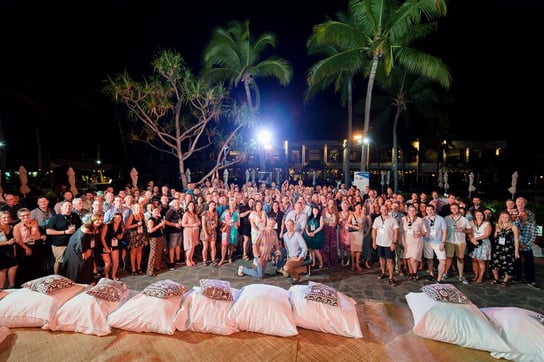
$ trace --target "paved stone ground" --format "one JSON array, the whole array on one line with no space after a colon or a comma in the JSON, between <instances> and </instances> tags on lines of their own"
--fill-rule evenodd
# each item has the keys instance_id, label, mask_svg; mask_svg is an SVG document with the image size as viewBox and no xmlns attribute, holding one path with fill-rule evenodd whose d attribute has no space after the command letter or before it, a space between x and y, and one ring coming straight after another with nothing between
<instances>
[{"instance_id":1,"label":"paved stone ground","mask_svg":"<svg viewBox=\"0 0 544 362\"><path fill-rule=\"evenodd\" d=\"M301 283L305 284L310 280L327 284L348 295L361 303L368 300L407 305L405 295L411 292L418 292L423 285L434 283L423 278L417 281L408 281L406 276L395 276L398 285L394 287L390 286L386 280L377 280L379 268L375 265L371 270L365 269L361 272L353 271L348 267L326 267L320 270L313 267L310 274L302 276ZM240 277L236 275L237 267L243 263L249 267L250 263L236 258L232 264L226 264L220 267L210 265L206 266L199 262L196 266L188 267L183 264L177 265L175 271L170 271L165 265L156 277L141 275L133 276L125 272L119 272L119 277L128 284L131 289L141 290L158 279L169 279L183 283L186 287L198 286L200 279L211 278L229 281L233 287L240 288L246 285L256 283L264 283L278 286L287 289L291 286L289 279L278 273L272 275L268 274L260 281L248 276ZM472 300L474 304L481 308L485 307L514 306L544 313L544 258L535 258L537 278L540 288L535 288L523 282L512 283L506 288L490 284L490 280L486 280L481 284L473 284L465 285L452 276L448 280ZM469 280L472 275L469 269L471 263L465 263L467 270L465 274ZM270 263L267 272L273 273L273 267ZM420 275L426 275L422 271Z\"/></svg>"}]
</instances>

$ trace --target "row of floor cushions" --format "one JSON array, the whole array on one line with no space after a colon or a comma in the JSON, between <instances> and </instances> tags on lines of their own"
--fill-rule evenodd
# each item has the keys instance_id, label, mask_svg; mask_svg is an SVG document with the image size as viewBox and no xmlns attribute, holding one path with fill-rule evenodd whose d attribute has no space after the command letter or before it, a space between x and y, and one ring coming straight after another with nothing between
<instances>
[{"instance_id":1,"label":"row of floor cushions","mask_svg":"<svg viewBox=\"0 0 544 362\"><path fill-rule=\"evenodd\" d=\"M27 283L20 289L0 291L0 326L12 328L35 327L55 331L70 331L101 336L109 335L113 328L138 332L150 332L172 335L176 330L201 332L227 335L241 331L246 331L286 337L298 334L297 327L355 338L363 338L354 299L327 285L310 281L308 285L293 285L289 290L266 284L251 284L239 289L231 287L229 282L216 279L200 279L200 285L189 287L168 279L155 281L141 291L129 290L126 283L103 278L94 286L78 284L60 275L50 275Z\"/></svg>"}]
</instances>

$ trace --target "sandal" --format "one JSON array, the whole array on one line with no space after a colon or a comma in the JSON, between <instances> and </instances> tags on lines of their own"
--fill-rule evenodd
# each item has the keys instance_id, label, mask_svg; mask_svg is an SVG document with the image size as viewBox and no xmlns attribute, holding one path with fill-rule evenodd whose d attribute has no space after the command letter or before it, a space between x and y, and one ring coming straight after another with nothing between
<instances>
[{"instance_id":1,"label":"sandal","mask_svg":"<svg viewBox=\"0 0 544 362\"><path fill-rule=\"evenodd\" d=\"M218 264L219 264L217 260L214 260L212 263L213 266L218 266Z\"/></svg>"},{"instance_id":2,"label":"sandal","mask_svg":"<svg viewBox=\"0 0 544 362\"><path fill-rule=\"evenodd\" d=\"M379 280L384 279L386 277L385 273L380 273L377 278Z\"/></svg>"},{"instance_id":3,"label":"sandal","mask_svg":"<svg viewBox=\"0 0 544 362\"><path fill-rule=\"evenodd\" d=\"M507 281L503 281L500 283L500 287L504 288L508 286L509 284L509 282Z\"/></svg>"},{"instance_id":4,"label":"sandal","mask_svg":"<svg viewBox=\"0 0 544 362\"><path fill-rule=\"evenodd\" d=\"M226 261L222 261L218 263L218 266L222 266L222 265L226 264Z\"/></svg>"},{"instance_id":5,"label":"sandal","mask_svg":"<svg viewBox=\"0 0 544 362\"><path fill-rule=\"evenodd\" d=\"M247 256L249 255L244 255L243 258L244 261L248 261L251 259Z\"/></svg>"},{"instance_id":6,"label":"sandal","mask_svg":"<svg viewBox=\"0 0 544 362\"><path fill-rule=\"evenodd\" d=\"M495 279L489 283L492 285L495 285L499 284L499 280L497 279Z\"/></svg>"},{"instance_id":7,"label":"sandal","mask_svg":"<svg viewBox=\"0 0 544 362\"><path fill-rule=\"evenodd\" d=\"M389 279L388 283L390 284L388 285L394 286L398 285L397 284L394 279Z\"/></svg>"}]
</instances>

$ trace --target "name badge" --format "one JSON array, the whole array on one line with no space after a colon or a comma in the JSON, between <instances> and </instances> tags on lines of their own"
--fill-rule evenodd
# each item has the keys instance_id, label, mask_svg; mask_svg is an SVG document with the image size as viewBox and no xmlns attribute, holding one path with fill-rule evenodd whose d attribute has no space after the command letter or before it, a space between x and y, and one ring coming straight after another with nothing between
<instances>
[{"instance_id":1,"label":"name badge","mask_svg":"<svg viewBox=\"0 0 544 362\"><path fill-rule=\"evenodd\" d=\"M499 245L504 246L506 243L506 238L504 237L499 237L498 242Z\"/></svg>"},{"instance_id":2,"label":"name badge","mask_svg":"<svg viewBox=\"0 0 544 362\"><path fill-rule=\"evenodd\" d=\"M90 244L90 248L93 249L95 248L95 239L91 239Z\"/></svg>"},{"instance_id":3,"label":"name badge","mask_svg":"<svg viewBox=\"0 0 544 362\"><path fill-rule=\"evenodd\" d=\"M117 247L118 245L118 240L117 238L113 238L112 237L111 242L112 247Z\"/></svg>"},{"instance_id":4,"label":"name badge","mask_svg":"<svg viewBox=\"0 0 544 362\"><path fill-rule=\"evenodd\" d=\"M383 227L381 227L378 229L378 233L383 234L385 234L385 228Z\"/></svg>"},{"instance_id":5,"label":"name badge","mask_svg":"<svg viewBox=\"0 0 544 362\"><path fill-rule=\"evenodd\" d=\"M483 232L477 231L475 231L474 234L475 237L479 237L483 235Z\"/></svg>"},{"instance_id":6,"label":"name badge","mask_svg":"<svg viewBox=\"0 0 544 362\"><path fill-rule=\"evenodd\" d=\"M407 234L409 235L413 235L413 230L410 226L407 230Z\"/></svg>"},{"instance_id":7,"label":"name badge","mask_svg":"<svg viewBox=\"0 0 544 362\"><path fill-rule=\"evenodd\" d=\"M436 229L435 228L431 228L430 231L430 235L434 237L437 235Z\"/></svg>"}]
</instances>

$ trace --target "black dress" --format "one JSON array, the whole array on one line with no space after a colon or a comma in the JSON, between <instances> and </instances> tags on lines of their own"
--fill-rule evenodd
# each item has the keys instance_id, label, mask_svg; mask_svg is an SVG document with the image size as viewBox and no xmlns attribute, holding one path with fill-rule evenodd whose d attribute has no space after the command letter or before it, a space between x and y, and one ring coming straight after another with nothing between
<instances>
[{"instance_id":1,"label":"black dress","mask_svg":"<svg viewBox=\"0 0 544 362\"><path fill-rule=\"evenodd\" d=\"M98 240L98 235L85 233L84 233L80 227L70 238L64 256L64 258L61 269L61 274L77 283L86 284L90 284L94 281L93 272L93 258L92 256L83 261L82 254L89 249L92 249Z\"/></svg>"}]
</instances>

